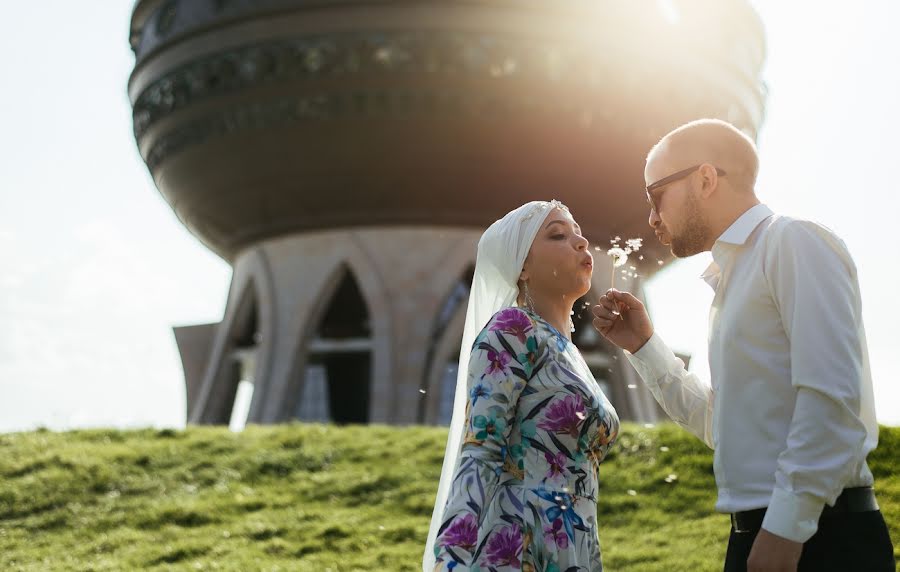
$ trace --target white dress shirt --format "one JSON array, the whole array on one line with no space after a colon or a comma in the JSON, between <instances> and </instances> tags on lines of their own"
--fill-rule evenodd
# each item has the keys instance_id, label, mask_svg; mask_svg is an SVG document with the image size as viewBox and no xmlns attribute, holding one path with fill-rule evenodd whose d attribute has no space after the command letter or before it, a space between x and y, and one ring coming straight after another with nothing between
<instances>
[{"instance_id":1,"label":"white dress shirt","mask_svg":"<svg viewBox=\"0 0 900 572\"><path fill-rule=\"evenodd\" d=\"M832 231L815 223L776 215L763 204L745 211L718 239L712 250L713 261L702 277L716 290L709 317L709 358L711 386L685 370L683 365L657 334L633 355L625 353L654 396L672 419L714 448L714 469L718 490L717 510L725 513L768 507L762 527L779 536L803 543L815 533L824 504L832 505L844 488L874 484L865 456L876 446L878 431L856 268L845 245Z\"/></svg>"}]
</instances>

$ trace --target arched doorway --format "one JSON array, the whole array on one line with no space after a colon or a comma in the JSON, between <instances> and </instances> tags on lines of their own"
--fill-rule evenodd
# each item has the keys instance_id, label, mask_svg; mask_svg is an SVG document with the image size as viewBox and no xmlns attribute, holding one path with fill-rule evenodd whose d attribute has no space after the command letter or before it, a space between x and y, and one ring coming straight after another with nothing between
<instances>
[{"instance_id":1,"label":"arched doorway","mask_svg":"<svg viewBox=\"0 0 900 572\"><path fill-rule=\"evenodd\" d=\"M226 348L223 372L226 377L224 386L225 404L222 411L227 417L221 421L227 422L231 431L241 431L246 424L252 399L255 380L256 358L261 337L259 329L259 314L257 297L254 286L250 284L243 292L237 310Z\"/></svg>"},{"instance_id":2,"label":"arched doorway","mask_svg":"<svg viewBox=\"0 0 900 572\"><path fill-rule=\"evenodd\" d=\"M458 359L465 313L474 273L474 264L469 264L445 297L437 314L427 346L426 366L421 386L423 392L434 392L438 393L436 411L428 411L429 400L425 399L421 400L418 415L419 423L426 423L430 416L436 424L449 425L452 412L457 376Z\"/></svg>"},{"instance_id":3,"label":"arched doorway","mask_svg":"<svg viewBox=\"0 0 900 572\"><path fill-rule=\"evenodd\" d=\"M308 359L302 393L294 416L305 421L331 421L338 424L359 423L368 423L371 388L372 352L372 337L369 311L356 279L348 268L344 268L324 313L308 345Z\"/></svg>"}]
</instances>

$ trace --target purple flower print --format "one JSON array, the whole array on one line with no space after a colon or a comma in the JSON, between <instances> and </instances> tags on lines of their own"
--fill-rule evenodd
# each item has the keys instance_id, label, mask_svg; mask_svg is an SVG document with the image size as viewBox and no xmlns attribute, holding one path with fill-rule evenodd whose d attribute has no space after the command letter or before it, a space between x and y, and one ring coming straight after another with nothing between
<instances>
[{"instance_id":1,"label":"purple flower print","mask_svg":"<svg viewBox=\"0 0 900 572\"><path fill-rule=\"evenodd\" d=\"M499 374L503 375L507 374L507 365L513 357L508 352L504 351L498 352L492 349L488 349L488 357L489 363L482 376Z\"/></svg>"},{"instance_id":2,"label":"purple flower print","mask_svg":"<svg viewBox=\"0 0 900 572\"><path fill-rule=\"evenodd\" d=\"M473 549L477 542L478 523L474 515L469 512L462 517L455 520L444 532L441 537L443 546L460 547L470 552Z\"/></svg>"},{"instance_id":3,"label":"purple flower print","mask_svg":"<svg viewBox=\"0 0 900 572\"><path fill-rule=\"evenodd\" d=\"M557 518L553 523L552 528L545 528L544 537L545 543L549 545L556 544L557 547L561 549L566 549L569 543L567 534L563 527L563 518Z\"/></svg>"},{"instance_id":4,"label":"purple flower print","mask_svg":"<svg viewBox=\"0 0 900 572\"><path fill-rule=\"evenodd\" d=\"M522 567L519 558L522 548L522 535L519 529L514 526L508 526L494 532L489 539L486 551L487 563L491 565L504 566L510 566L514 568Z\"/></svg>"},{"instance_id":5,"label":"purple flower print","mask_svg":"<svg viewBox=\"0 0 900 572\"><path fill-rule=\"evenodd\" d=\"M549 465L549 469L545 478L552 479L563 474L565 470L565 465L567 458L564 453L560 452L555 455L551 454L549 451L545 451L544 454L545 458Z\"/></svg>"},{"instance_id":6,"label":"purple flower print","mask_svg":"<svg viewBox=\"0 0 900 572\"><path fill-rule=\"evenodd\" d=\"M524 344L526 340L526 334L532 330L532 322L521 310L514 308L507 308L498 313L489 330L495 331L516 336L520 342Z\"/></svg>"},{"instance_id":7,"label":"purple flower print","mask_svg":"<svg viewBox=\"0 0 900 572\"><path fill-rule=\"evenodd\" d=\"M579 436L579 426L585 418L585 410L583 401L578 397L574 395L569 395L562 400L558 400L552 403L547 409L542 420L538 423L538 427L558 434L563 433L568 434L575 438Z\"/></svg>"}]
</instances>

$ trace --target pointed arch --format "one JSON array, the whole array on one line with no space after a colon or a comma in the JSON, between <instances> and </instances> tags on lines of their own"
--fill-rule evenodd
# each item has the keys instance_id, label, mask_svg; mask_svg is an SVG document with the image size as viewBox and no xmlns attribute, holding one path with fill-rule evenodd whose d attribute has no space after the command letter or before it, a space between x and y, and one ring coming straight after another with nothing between
<instances>
[{"instance_id":1,"label":"pointed arch","mask_svg":"<svg viewBox=\"0 0 900 572\"><path fill-rule=\"evenodd\" d=\"M372 339L370 313L359 285L350 268L345 263L337 271L331 281L332 291L328 297L321 297L322 317L310 323L315 324L307 343L307 366L303 374L308 374L312 365L318 366L323 370L326 402L328 419L338 424L353 423L367 423L369 419L372 369ZM305 398L311 398L313 385L305 378L300 391L294 397L302 406ZM296 406L294 411L303 410Z\"/></svg>"},{"instance_id":2,"label":"pointed arch","mask_svg":"<svg viewBox=\"0 0 900 572\"><path fill-rule=\"evenodd\" d=\"M417 419L419 423L426 423L430 421L438 423L449 422L446 404L446 397L449 391L451 395L455 389L456 369L465 320L468 298L474 273L474 262L469 262L458 280L453 284L445 295L434 322L431 336L427 343L427 359L420 388L428 398L421 401Z\"/></svg>"},{"instance_id":3,"label":"pointed arch","mask_svg":"<svg viewBox=\"0 0 900 572\"><path fill-rule=\"evenodd\" d=\"M242 374L242 363L237 357L242 352L256 351L261 338L259 330L259 299L255 285L251 278L240 293L233 310L230 322L226 324L224 345L220 347L220 354L213 380L214 391L210 392L205 403L204 422L216 424L229 424L238 387Z\"/></svg>"},{"instance_id":4,"label":"pointed arch","mask_svg":"<svg viewBox=\"0 0 900 572\"><path fill-rule=\"evenodd\" d=\"M273 311L274 297L274 286L268 259L261 248L255 248L244 253L237 259L223 319L217 327L210 357L196 403L189 422L220 424L228 423L234 402L234 395L240 375L240 365L235 364L234 352L242 343L246 348L251 341L255 346L252 379L264 380L270 371L273 352L273 342L277 325ZM248 420L255 421L254 410L258 395L254 392Z\"/></svg>"}]
</instances>

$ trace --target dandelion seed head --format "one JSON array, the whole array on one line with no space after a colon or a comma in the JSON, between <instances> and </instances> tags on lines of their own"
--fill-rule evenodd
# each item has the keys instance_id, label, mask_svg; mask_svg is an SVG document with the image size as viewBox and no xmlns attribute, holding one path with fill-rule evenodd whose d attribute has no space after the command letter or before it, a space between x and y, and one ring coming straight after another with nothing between
<instances>
[{"instance_id":1,"label":"dandelion seed head","mask_svg":"<svg viewBox=\"0 0 900 572\"><path fill-rule=\"evenodd\" d=\"M613 258L614 262L614 269L624 265L628 259L628 254L622 248L615 247L607 250L607 254Z\"/></svg>"}]
</instances>

